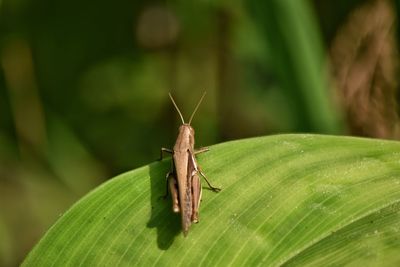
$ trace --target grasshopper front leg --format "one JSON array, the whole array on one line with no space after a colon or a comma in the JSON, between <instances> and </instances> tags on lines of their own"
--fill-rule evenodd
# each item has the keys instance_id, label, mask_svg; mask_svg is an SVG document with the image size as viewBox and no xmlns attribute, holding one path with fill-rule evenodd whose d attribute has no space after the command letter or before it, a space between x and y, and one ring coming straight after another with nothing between
<instances>
[{"instance_id":1,"label":"grasshopper front leg","mask_svg":"<svg viewBox=\"0 0 400 267\"><path fill-rule=\"evenodd\" d=\"M174 152L173 150L166 148L161 148L160 152L160 156L159 160L160 162L163 158L163 153L173 154Z\"/></svg>"},{"instance_id":2,"label":"grasshopper front leg","mask_svg":"<svg viewBox=\"0 0 400 267\"><path fill-rule=\"evenodd\" d=\"M210 151L209 150L209 148L207 147L200 147L202 148L195 149L194 154L195 155L202 153Z\"/></svg>"}]
</instances>

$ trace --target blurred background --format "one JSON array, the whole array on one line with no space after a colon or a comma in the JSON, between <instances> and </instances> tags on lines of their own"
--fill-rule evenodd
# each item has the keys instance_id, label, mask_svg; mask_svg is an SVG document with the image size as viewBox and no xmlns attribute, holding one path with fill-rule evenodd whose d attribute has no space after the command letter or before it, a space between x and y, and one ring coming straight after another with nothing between
<instances>
[{"instance_id":1,"label":"blurred background","mask_svg":"<svg viewBox=\"0 0 400 267\"><path fill-rule=\"evenodd\" d=\"M166 0L162 1L119 0L109 1L0 0L0 266L17 266L44 233L70 205L99 184L116 175L152 162L159 157L159 147L173 147L180 121L168 97L168 92L172 93L187 120L204 90L206 96L192 123L196 131L197 146L206 146L233 139L281 133L304 132L351 135L390 139L399 139L399 86L398 23L399 1L383 0L349 0L327 1L320 0L220 1L203 0L199 1Z\"/></svg>"}]
</instances>

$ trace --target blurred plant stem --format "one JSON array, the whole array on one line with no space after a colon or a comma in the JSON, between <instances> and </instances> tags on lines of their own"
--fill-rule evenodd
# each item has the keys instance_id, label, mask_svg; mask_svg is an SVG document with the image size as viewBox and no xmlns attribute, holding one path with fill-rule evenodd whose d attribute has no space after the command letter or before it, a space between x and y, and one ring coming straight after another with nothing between
<instances>
[{"instance_id":1,"label":"blurred plant stem","mask_svg":"<svg viewBox=\"0 0 400 267\"><path fill-rule=\"evenodd\" d=\"M235 82L231 77L233 73L231 61L232 59L232 55L230 46L231 22L230 14L225 10L221 8L217 13L217 87L217 108L219 116L218 121L220 140L228 140L236 135L232 132L236 127L232 127L229 118L235 117L232 113L238 113L232 106L235 102L236 91Z\"/></svg>"},{"instance_id":2,"label":"blurred plant stem","mask_svg":"<svg viewBox=\"0 0 400 267\"><path fill-rule=\"evenodd\" d=\"M318 132L335 134L343 132L343 126L341 122L341 116L331 101L333 92L328 80L327 65L319 31L308 1L286 0L256 1L249 1L249 8L265 39L269 45L275 73L282 88L286 93L288 105L297 123L296 131Z\"/></svg>"},{"instance_id":3,"label":"blurred plant stem","mask_svg":"<svg viewBox=\"0 0 400 267\"><path fill-rule=\"evenodd\" d=\"M0 150L0 211L0 232L6 232L5 240L0 240L0 256L7 252L8 258L0 259L0 265L12 266L17 264L34 243L57 217L65 209L78 198L103 181L106 175L104 169L81 144L71 130L60 118L46 110L46 116L39 92L35 75L34 62L30 45L26 38L10 36L3 45L1 53L1 65L3 70L9 101L13 116L15 140L10 139L6 131L0 131L0 145L9 145L15 142L16 151L7 148ZM14 240L9 243L6 238Z\"/></svg>"},{"instance_id":4,"label":"blurred plant stem","mask_svg":"<svg viewBox=\"0 0 400 267\"><path fill-rule=\"evenodd\" d=\"M25 40L21 38L10 38L3 48L1 58L3 68L11 105L14 117L15 128L21 157L26 159L26 157L32 157L32 154L42 157L44 152L46 139L45 120L35 78L31 50L29 43Z\"/></svg>"}]
</instances>

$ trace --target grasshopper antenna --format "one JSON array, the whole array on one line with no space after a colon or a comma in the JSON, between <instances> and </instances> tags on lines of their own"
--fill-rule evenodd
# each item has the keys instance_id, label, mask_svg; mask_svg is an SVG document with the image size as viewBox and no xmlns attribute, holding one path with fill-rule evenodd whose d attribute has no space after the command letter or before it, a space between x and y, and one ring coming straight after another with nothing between
<instances>
[{"instance_id":1,"label":"grasshopper antenna","mask_svg":"<svg viewBox=\"0 0 400 267\"><path fill-rule=\"evenodd\" d=\"M203 99L206 94L206 92L204 92L198 103L193 112L191 116L188 124L190 125L192 120L194 116L194 115L199 107Z\"/></svg>"},{"instance_id":2,"label":"grasshopper antenna","mask_svg":"<svg viewBox=\"0 0 400 267\"><path fill-rule=\"evenodd\" d=\"M173 98L170 92L169 95L169 96L178 113L179 114L183 124L185 124L183 117L180 111Z\"/></svg>"}]
</instances>

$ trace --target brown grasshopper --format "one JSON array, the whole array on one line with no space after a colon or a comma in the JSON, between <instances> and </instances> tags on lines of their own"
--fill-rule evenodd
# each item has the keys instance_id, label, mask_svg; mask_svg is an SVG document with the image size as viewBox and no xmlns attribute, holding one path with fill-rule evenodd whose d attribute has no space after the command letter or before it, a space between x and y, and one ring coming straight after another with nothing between
<instances>
[{"instance_id":1,"label":"brown grasshopper","mask_svg":"<svg viewBox=\"0 0 400 267\"><path fill-rule=\"evenodd\" d=\"M182 229L184 236L186 236L192 223L196 223L199 221L198 217L202 191L201 183L199 174L203 177L212 191L219 192L221 189L212 186L198 165L195 156L200 153L208 151L208 148L194 149L194 137L195 131L190 125L194 115L196 112L206 93L204 93L193 112L188 123L185 123L182 115L171 94L169 94L170 98L178 113L182 121L182 124L179 128L179 133L173 149L161 148L161 160L164 152L168 153L173 155L172 162L172 170L166 174L167 182L167 190L166 197L168 194L168 188L171 193L172 201L172 208L175 213L181 213Z\"/></svg>"}]
</instances>

